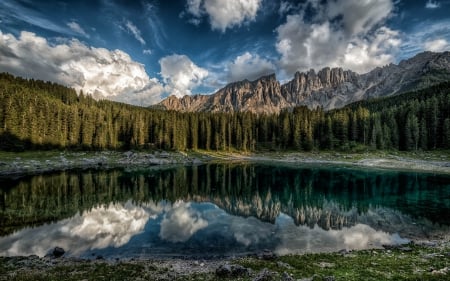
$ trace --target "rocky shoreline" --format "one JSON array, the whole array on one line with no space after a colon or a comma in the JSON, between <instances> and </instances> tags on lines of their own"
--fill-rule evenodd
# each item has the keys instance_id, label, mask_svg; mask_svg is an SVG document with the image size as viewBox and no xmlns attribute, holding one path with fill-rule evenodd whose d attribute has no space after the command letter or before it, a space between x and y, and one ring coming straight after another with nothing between
<instances>
[{"instance_id":1,"label":"rocky shoreline","mask_svg":"<svg viewBox=\"0 0 450 281\"><path fill-rule=\"evenodd\" d=\"M205 156L199 158L193 157L181 152L151 152L153 153L126 151L127 152L105 151L100 152L42 152L42 155L38 152L33 152L25 154L19 153L15 154L9 153L8 157L4 157L0 158L0 175L7 176L29 174L34 174L74 169L99 169L122 168L144 167L166 165L180 164L185 165L197 165L211 160L211 157Z\"/></svg>"},{"instance_id":2,"label":"rocky shoreline","mask_svg":"<svg viewBox=\"0 0 450 281\"><path fill-rule=\"evenodd\" d=\"M239 258L205 259L186 258L146 259L120 259L108 260L98 257L91 259L83 259L64 256L64 251L60 248L55 248L52 253L44 257L33 256L23 257L0 257L0 280L59 280L63 278L67 280L224 280L250 280L254 281L271 280L367 280L368 274L373 278L387 277L386 274L397 280L448 280L450 276L450 241L427 241L396 246L386 246L382 249L358 251L341 251L337 253L296 255L290 256L277 256L267 251L257 255Z\"/></svg>"},{"instance_id":3,"label":"rocky shoreline","mask_svg":"<svg viewBox=\"0 0 450 281\"><path fill-rule=\"evenodd\" d=\"M427 172L450 174L450 155L425 153L420 154L410 157L410 155L380 154L369 153L349 154L325 152L307 153L288 152L276 153L256 153L252 154L211 152L178 152L156 151L146 152L134 151L68 152L50 151L52 152L27 152L21 153L3 152L0 156L0 176L7 176L42 173L73 169L98 169L121 168L133 168L172 165L196 165L213 162L252 162L281 163L294 165L315 164L345 165L369 168L378 168L400 170L411 170Z\"/></svg>"}]
</instances>

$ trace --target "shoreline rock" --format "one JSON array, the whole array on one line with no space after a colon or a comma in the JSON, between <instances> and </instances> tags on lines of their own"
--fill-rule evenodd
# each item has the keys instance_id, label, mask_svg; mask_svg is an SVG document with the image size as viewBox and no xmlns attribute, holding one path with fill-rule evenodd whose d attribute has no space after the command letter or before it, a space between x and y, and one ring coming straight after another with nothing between
<instances>
[{"instance_id":1,"label":"shoreline rock","mask_svg":"<svg viewBox=\"0 0 450 281\"><path fill-rule=\"evenodd\" d=\"M411 274L419 278L418 273L446 277L450 275L449 267L444 264L450 257L444 254L449 252L450 241L437 241L435 246L411 246L411 251L403 251L399 249L387 249L352 251L352 257L344 256L335 253L321 254L313 254L276 257L272 260L262 260L257 257L219 258L210 260L182 258L144 258L110 259L84 259L64 256L54 259L46 257L30 256L0 257L0 267L3 271L0 280L8 280L21 274L32 280L34 276L50 276L47 274L80 274L79 268L83 268L81 279L96 279L92 274L107 274L121 280L135 280L136 276L144 280L208 280L227 279L232 280L239 279L260 281L265 280L334 280L339 278L335 274L342 271L340 263L355 264L364 261L364 267L373 267L379 276L384 274L386 268L378 269L382 260L389 259L392 263L386 263L391 273L395 268L395 262L399 261L402 265L402 274L404 274L405 258L411 265ZM298 271L305 267L309 268L299 275ZM437 264L430 269L430 263ZM435 262L441 260L441 265ZM135 272L132 277L129 272Z\"/></svg>"}]
</instances>

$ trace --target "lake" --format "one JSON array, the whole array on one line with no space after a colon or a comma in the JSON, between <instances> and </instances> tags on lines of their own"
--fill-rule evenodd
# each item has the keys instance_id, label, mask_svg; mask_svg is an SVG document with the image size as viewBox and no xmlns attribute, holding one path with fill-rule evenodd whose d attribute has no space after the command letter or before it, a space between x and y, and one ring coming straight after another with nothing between
<instances>
[{"instance_id":1,"label":"lake","mask_svg":"<svg viewBox=\"0 0 450 281\"><path fill-rule=\"evenodd\" d=\"M101 255L106 258L160 257L202 257L209 258L252 254L267 250L280 254L293 254L374 248L387 244L407 243L411 239L432 239L450 233L450 176L411 172L404 172L325 165L301 166L227 163L192 166L154 167L138 170L117 169L111 170L76 170L14 178L0 178L0 256L33 255L43 256L56 246L64 248L69 256L89 258Z\"/></svg>"}]
</instances>

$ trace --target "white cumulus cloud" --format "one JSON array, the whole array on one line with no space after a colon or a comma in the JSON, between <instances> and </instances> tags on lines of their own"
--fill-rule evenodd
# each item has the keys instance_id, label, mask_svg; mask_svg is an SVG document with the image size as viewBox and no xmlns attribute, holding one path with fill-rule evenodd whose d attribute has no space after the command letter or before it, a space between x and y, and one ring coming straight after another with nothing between
<instances>
[{"instance_id":1,"label":"white cumulus cloud","mask_svg":"<svg viewBox=\"0 0 450 281\"><path fill-rule=\"evenodd\" d=\"M11 34L5 34L0 31L0 71L5 71L19 76L52 81L75 88L98 98L108 99L138 105L149 105L160 101L164 89L157 79L148 76L143 65L135 61L125 52L118 50L109 50L102 48L89 47L77 40L73 39L62 44L52 45L44 38L32 33L23 31L18 38Z\"/></svg>"},{"instance_id":2,"label":"white cumulus cloud","mask_svg":"<svg viewBox=\"0 0 450 281\"><path fill-rule=\"evenodd\" d=\"M228 28L239 26L245 22L254 21L261 4L262 0L225 0L227 1L219 0L187 0L187 12L194 16L197 20L204 15L207 15L212 28L224 32ZM193 22L198 24L198 20Z\"/></svg>"},{"instance_id":3,"label":"white cumulus cloud","mask_svg":"<svg viewBox=\"0 0 450 281\"><path fill-rule=\"evenodd\" d=\"M440 3L436 1L430 0L428 0L426 3L425 7L428 9L435 9L440 7Z\"/></svg>"},{"instance_id":4,"label":"white cumulus cloud","mask_svg":"<svg viewBox=\"0 0 450 281\"><path fill-rule=\"evenodd\" d=\"M201 7L202 5L203 0L187 0L187 11L196 17L201 17L201 16L203 12Z\"/></svg>"},{"instance_id":5,"label":"white cumulus cloud","mask_svg":"<svg viewBox=\"0 0 450 281\"><path fill-rule=\"evenodd\" d=\"M286 74L291 75L297 71L304 71L311 68L318 69L328 66L350 68L358 72L365 72L376 66L383 65L394 60L394 53L400 44L399 33L382 25L384 21L391 15L395 4L390 0L368 0L364 1L352 0L331 1L324 5L316 5L314 1L308 2L298 14L287 16L286 22L276 29L277 35L276 49L281 56L279 63L280 67ZM305 9L313 9L315 13L312 19L305 20Z\"/></svg>"},{"instance_id":6,"label":"white cumulus cloud","mask_svg":"<svg viewBox=\"0 0 450 281\"><path fill-rule=\"evenodd\" d=\"M342 24L345 32L348 36L352 36L370 31L375 26L388 17L394 8L394 3L390 0L367 0L363 1L357 0L339 0L335 1L331 1L326 8L328 19L334 19L337 17L342 16Z\"/></svg>"},{"instance_id":7,"label":"white cumulus cloud","mask_svg":"<svg viewBox=\"0 0 450 281\"><path fill-rule=\"evenodd\" d=\"M399 38L399 32L385 27L381 27L373 34L363 39L359 38L347 45L347 48L345 54L340 62L341 65L354 71L361 72L365 72L379 66L387 65L396 59L393 54L400 46L401 42Z\"/></svg>"},{"instance_id":8,"label":"white cumulus cloud","mask_svg":"<svg viewBox=\"0 0 450 281\"><path fill-rule=\"evenodd\" d=\"M450 49L450 44L444 39L438 39L434 40L428 41L424 43L424 48L426 51L439 52L446 51Z\"/></svg>"},{"instance_id":9,"label":"white cumulus cloud","mask_svg":"<svg viewBox=\"0 0 450 281\"><path fill-rule=\"evenodd\" d=\"M241 81L239 80L247 79L252 81L262 76L270 74L275 72L275 65L268 60L260 57L259 55L247 52L235 58L236 59L228 65L228 76L227 78L228 82Z\"/></svg>"},{"instance_id":10,"label":"white cumulus cloud","mask_svg":"<svg viewBox=\"0 0 450 281\"><path fill-rule=\"evenodd\" d=\"M179 97L192 94L191 90L200 85L204 79L208 76L208 71L194 64L187 56L175 54L174 55L166 56L159 60L161 68L161 75L163 78L165 84L165 89L169 94L178 96Z\"/></svg>"}]
</instances>

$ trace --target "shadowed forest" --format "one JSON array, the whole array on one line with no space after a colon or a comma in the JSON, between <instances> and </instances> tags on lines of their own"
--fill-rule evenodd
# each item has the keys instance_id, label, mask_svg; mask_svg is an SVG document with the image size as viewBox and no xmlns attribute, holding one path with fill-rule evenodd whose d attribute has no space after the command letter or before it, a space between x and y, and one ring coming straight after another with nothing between
<instances>
[{"instance_id":1,"label":"shadowed forest","mask_svg":"<svg viewBox=\"0 0 450 281\"><path fill-rule=\"evenodd\" d=\"M123 149L206 150L235 151L292 150L335 149L345 151L365 149L423 150L450 149L450 83L446 82L423 90L401 94L396 96L354 103L344 108L326 112L320 108L312 110L305 107L299 107L284 111L279 114L265 115L258 115L251 113L211 113L207 112L187 113L140 107L104 100L96 101L90 96L54 83L23 79L3 72L0 76L0 149L10 151L49 149L97 150L112 149Z\"/></svg>"}]
</instances>

